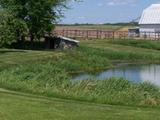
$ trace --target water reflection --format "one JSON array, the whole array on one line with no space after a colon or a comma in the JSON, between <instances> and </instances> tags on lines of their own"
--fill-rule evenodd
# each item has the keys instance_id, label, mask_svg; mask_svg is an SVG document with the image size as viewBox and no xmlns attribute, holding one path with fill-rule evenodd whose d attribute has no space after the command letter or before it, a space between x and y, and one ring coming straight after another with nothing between
<instances>
[{"instance_id":1,"label":"water reflection","mask_svg":"<svg viewBox=\"0 0 160 120\"><path fill-rule=\"evenodd\" d=\"M111 69L98 72L86 73L81 73L74 76L73 75L73 80L83 80L88 79L95 78L99 80L101 80L112 77L122 77L128 80L136 82L142 82L147 81L153 83L157 85L160 85L160 65L153 64L145 65L139 64L135 64L137 65L123 65L118 67L114 69Z\"/></svg>"}]
</instances>

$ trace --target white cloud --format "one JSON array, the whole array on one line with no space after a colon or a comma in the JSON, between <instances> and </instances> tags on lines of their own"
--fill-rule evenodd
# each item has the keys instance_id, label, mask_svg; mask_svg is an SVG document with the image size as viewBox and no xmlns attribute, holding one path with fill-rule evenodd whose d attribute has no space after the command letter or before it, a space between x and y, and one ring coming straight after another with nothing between
<instances>
[{"instance_id":1,"label":"white cloud","mask_svg":"<svg viewBox=\"0 0 160 120\"><path fill-rule=\"evenodd\" d=\"M134 4L134 5L139 1L137 0L106 0L107 4L107 5L111 6L120 5L125 5L132 4L130 5Z\"/></svg>"},{"instance_id":2,"label":"white cloud","mask_svg":"<svg viewBox=\"0 0 160 120\"><path fill-rule=\"evenodd\" d=\"M116 5L115 4L115 2L108 2L107 5L112 6Z\"/></svg>"},{"instance_id":3,"label":"white cloud","mask_svg":"<svg viewBox=\"0 0 160 120\"><path fill-rule=\"evenodd\" d=\"M85 19L85 16L79 16L78 19Z\"/></svg>"},{"instance_id":4,"label":"white cloud","mask_svg":"<svg viewBox=\"0 0 160 120\"><path fill-rule=\"evenodd\" d=\"M97 6L99 7L103 6L103 3L98 3Z\"/></svg>"}]
</instances>

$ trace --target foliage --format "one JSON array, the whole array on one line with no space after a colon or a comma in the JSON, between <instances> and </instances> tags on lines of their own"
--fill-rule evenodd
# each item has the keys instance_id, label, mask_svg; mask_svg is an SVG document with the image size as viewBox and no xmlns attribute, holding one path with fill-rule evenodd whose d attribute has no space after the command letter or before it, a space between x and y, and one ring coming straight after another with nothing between
<instances>
[{"instance_id":1,"label":"foliage","mask_svg":"<svg viewBox=\"0 0 160 120\"><path fill-rule=\"evenodd\" d=\"M75 81L71 81L70 77L65 73L64 69L61 69L54 64L54 63L49 62L47 63L41 63L25 65L22 65L5 70L0 72L0 87L1 87L24 92L28 92L36 94L39 94L52 97L57 97L69 99L73 99L77 100L93 102L109 104L127 105L150 106L160 105L160 89L157 87L153 85L148 83L136 84L128 81L121 78L120 79L112 78L100 81L98 80L91 80Z\"/></svg>"},{"instance_id":2,"label":"foliage","mask_svg":"<svg viewBox=\"0 0 160 120\"><path fill-rule=\"evenodd\" d=\"M56 97L76 100L93 102L109 104L126 105L141 106L160 106L160 88L149 83L145 83L137 84L130 82L122 78L112 78L100 81L93 79L89 80L77 81L71 81L70 72L75 72L87 70L101 69L113 66L114 63L126 61L127 62L135 62L142 61L143 63L150 61L154 63L160 60L160 55L159 51L155 50L126 46L108 43L108 41L102 41L99 40L95 41L83 41L81 46L77 48L64 51L59 50L55 51L35 51L13 50L0 50L0 57L1 61L0 66L15 65L3 68L1 66L0 77L0 87L9 89L14 90L33 93L52 97Z\"/></svg>"},{"instance_id":3,"label":"foliage","mask_svg":"<svg viewBox=\"0 0 160 120\"><path fill-rule=\"evenodd\" d=\"M11 44L13 42L15 42L18 38L19 37L20 37L26 33L27 26L26 25L22 20L14 18L12 15L7 12L3 11L0 11L0 17L1 15L0 22L0 43L2 47L2 45ZM19 35L17 34L17 30L21 31L20 32Z\"/></svg>"},{"instance_id":4,"label":"foliage","mask_svg":"<svg viewBox=\"0 0 160 120\"><path fill-rule=\"evenodd\" d=\"M4 33L3 39L7 39L4 41L8 41L8 40L12 41L14 36L16 39L13 40L25 41L25 37L29 37L26 35L29 35L31 41L35 40L36 39L40 40L46 33L50 33L54 26L54 25L59 18L62 17L62 11L70 0L36 0L38 1L32 0L1 0L0 3L1 8L0 10L6 12L6 10L9 14L8 19L3 21L6 22L7 20L7 26L2 26L2 29ZM6 35L10 32L11 32L13 37L6 37ZM3 29L7 28L7 30L6 31ZM11 24L16 23L13 25ZM0 15L1 17L3 16L1 15ZM24 33L28 32L27 33L27 34Z\"/></svg>"}]
</instances>

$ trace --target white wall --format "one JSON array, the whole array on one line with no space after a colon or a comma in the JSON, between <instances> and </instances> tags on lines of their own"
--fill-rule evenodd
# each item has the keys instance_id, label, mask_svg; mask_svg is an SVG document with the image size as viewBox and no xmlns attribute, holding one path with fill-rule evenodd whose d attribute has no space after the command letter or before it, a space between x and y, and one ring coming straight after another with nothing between
<instances>
[{"instance_id":1,"label":"white wall","mask_svg":"<svg viewBox=\"0 0 160 120\"><path fill-rule=\"evenodd\" d=\"M151 25L150 23L150 25L148 24L144 25L140 25L140 32L160 32L160 24Z\"/></svg>"},{"instance_id":2,"label":"white wall","mask_svg":"<svg viewBox=\"0 0 160 120\"><path fill-rule=\"evenodd\" d=\"M148 24L144 25L140 25L140 36L143 37L148 37L155 38L159 38L160 36L159 37L160 34L156 33L159 32L160 32L160 24Z\"/></svg>"}]
</instances>

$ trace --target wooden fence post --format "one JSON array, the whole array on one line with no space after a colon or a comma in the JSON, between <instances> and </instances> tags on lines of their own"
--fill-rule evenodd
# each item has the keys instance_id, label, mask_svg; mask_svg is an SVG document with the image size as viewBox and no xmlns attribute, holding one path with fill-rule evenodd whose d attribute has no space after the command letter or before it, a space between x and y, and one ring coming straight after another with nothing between
<instances>
[{"instance_id":1,"label":"wooden fence post","mask_svg":"<svg viewBox=\"0 0 160 120\"><path fill-rule=\"evenodd\" d=\"M113 39L115 39L115 32L113 30Z\"/></svg>"},{"instance_id":2,"label":"wooden fence post","mask_svg":"<svg viewBox=\"0 0 160 120\"><path fill-rule=\"evenodd\" d=\"M74 30L74 38L78 37L77 36L77 30Z\"/></svg>"},{"instance_id":3,"label":"wooden fence post","mask_svg":"<svg viewBox=\"0 0 160 120\"><path fill-rule=\"evenodd\" d=\"M88 36L86 36L88 40L89 35L89 31L87 29L86 34Z\"/></svg>"},{"instance_id":4,"label":"wooden fence post","mask_svg":"<svg viewBox=\"0 0 160 120\"><path fill-rule=\"evenodd\" d=\"M63 28L62 32L62 36L65 36L64 33L65 32Z\"/></svg>"},{"instance_id":5,"label":"wooden fence post","mask_svg":"<svg viewBox=\"0 0 160 120\"><path fill-rule=\"evenodd\" d=\"M96 30L96 35L97 37L96 38L98 39L98 30Z\"/></svg>"},{"instance_id":6,"label":"wooden fence post","mask_svg":"<svg viewBox=\"0 0 160 120\"><path fill-rule=\"evenodd\" d=\"M107 35L105 30L104 34L105 32L105 39L107 39Z\"/></svg>"},{"instance_id":7,"label":"wooden fence post","mask_svg":"<svg viewBox=\"0 0 160 120\"><path fill-rule=\"evenodd\" d=\"M66 30L66 31L65 34L66 32L66 37L68 37L68 30Z\"/></svg>"}]
</instances>

